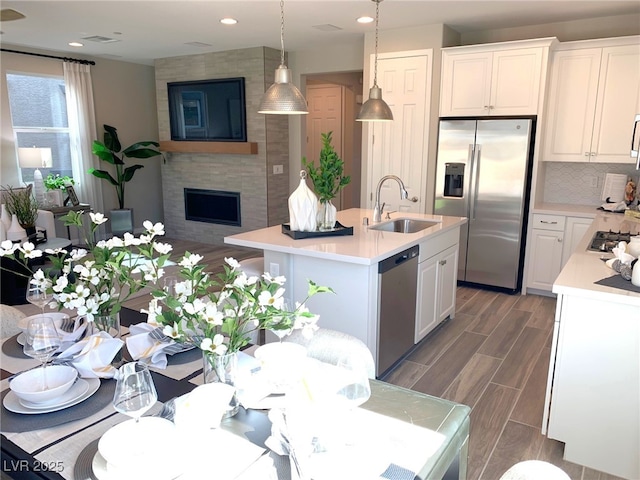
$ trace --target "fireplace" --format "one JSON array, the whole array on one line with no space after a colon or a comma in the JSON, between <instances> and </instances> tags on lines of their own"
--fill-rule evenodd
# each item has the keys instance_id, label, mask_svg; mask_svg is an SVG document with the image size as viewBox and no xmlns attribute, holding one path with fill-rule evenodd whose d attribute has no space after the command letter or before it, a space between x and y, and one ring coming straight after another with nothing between
<instances>
[{"instance_id":1,"label":"fireplace","mask_svg":"<svg viewBox=\"0 0 640 480\"><path fill-rule=\"evenodd\" d=\"M184 188L185 210L185 214L186 220L209 223L237 226L241 226L240 192L231 192L225 191Z\"/></svg>"}]
</instances>

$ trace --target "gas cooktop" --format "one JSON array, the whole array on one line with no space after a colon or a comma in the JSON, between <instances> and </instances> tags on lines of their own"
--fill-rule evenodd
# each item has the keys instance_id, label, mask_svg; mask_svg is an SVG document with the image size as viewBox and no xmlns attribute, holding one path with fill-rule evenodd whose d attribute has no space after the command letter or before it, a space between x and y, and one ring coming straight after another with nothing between
<instances>
[{"instance_id":1,"label":"gas cooktop","mask_svg":"<svg viewBox=\"0 0 640 480\"><path fill-rule=\"evenodd\" d=\"M617 245L621 241L629 242L631 237L630 232L597 231L592 239L588 250L604 252L611 252Z\"/></svg>"}]
</instances>

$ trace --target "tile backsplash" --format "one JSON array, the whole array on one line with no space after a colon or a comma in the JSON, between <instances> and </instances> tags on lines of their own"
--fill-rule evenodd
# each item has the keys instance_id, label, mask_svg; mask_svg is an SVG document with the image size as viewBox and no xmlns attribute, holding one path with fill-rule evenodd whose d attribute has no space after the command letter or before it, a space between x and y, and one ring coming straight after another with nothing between
<instances>
[{"instance_id":1,"label":"tile backsplash","mask_svg":"<svg viewBox=\"0 0 640 480\"><path fill-rule=\"evenodd\" d=\"M624 164L583 163L563 162L545 162L544 203L557 203L577 205L602 205L601 195L606 173L626 174L638 183L640 175L640 171L636 170L633 165Z\"/></svg>"}]
</instances>

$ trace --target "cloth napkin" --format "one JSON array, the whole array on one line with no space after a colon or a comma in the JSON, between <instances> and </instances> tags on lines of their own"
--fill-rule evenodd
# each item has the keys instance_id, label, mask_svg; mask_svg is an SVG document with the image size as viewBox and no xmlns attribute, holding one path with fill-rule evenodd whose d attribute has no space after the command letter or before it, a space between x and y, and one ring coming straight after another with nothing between
<instances>
[{"instance_id":1,"label":"cloth napkin","mask_svg":"<svg viewBox=\"0 0 640 480\"><path fill-rule=\"evenodd\" d=\"M78 370L81 377L86 378L113 378L118 370L111 365L112 360L125 343L120 339L111 337L108 333L100 331L74 344L59 355L58 358L61 361L69 358L69 364Z\"/></svg>"},{"instance_id":2,"label":"cloth napkin","mask_svg":"<svg viewBox=\"0 0 640 480\"><path fill-rule=\"evenodd\" d=\"M161 369L166 369L168 361L167 356L192 348L190 345L181 344L176 342L162 333L162 328L148 323L144 322L135 325L131 325L129 329L130 333L126 338L126 342L127 348L132 358L153 367Z\"/></svg>"}]
</instances>

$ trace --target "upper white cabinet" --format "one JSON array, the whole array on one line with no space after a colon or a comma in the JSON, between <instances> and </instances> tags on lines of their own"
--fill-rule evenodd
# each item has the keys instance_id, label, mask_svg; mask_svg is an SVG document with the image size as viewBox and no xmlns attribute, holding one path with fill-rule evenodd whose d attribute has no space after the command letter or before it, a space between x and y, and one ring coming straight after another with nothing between
<instances>
[{"instance_id":1,"label":"upper white cabinet","mask_svg":"<svg viewBox=\"0 0 640 480\"><path fill-rule=\"evenodd\" d=\"M504 43L446 48L442 50L442 75L440 113L440 117L461 116L514 115L534 115L538 113L541 87L545 78L549 47L556 39L541 39Z\"/></svg>"},{"instance_id":2,"label":"upper white cabinet","mask_svg":"<svg viewBox=\"0 0 640 480\"><path fill-rule=\"evenodd\" d=\"M548 106L548 117L545 124L543 161L619 163L635 163L629 153L634 116L640 112L640 36L561 43L552 55L552 65Z\"/></svg>"}]
</instances>

